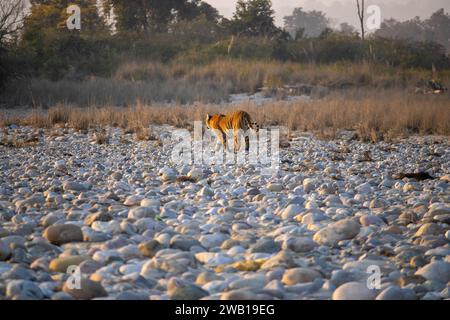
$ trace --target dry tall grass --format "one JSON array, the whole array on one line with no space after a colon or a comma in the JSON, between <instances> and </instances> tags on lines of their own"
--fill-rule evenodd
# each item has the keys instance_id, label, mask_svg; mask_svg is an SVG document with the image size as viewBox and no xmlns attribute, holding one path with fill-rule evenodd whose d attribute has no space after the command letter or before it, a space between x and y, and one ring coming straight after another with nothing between
<instances>
[{"instance_id":1,"label":"dry tall grass","mask_svg":"<svg viewBox=\"0 0 450 320\"><path fill-rule=\"evenodd\" d=\"M207 113L222 113L237 109L247 110L263 127L276 125L285 126L292 130L310 131L331 137L341 129L355 130L360 139L366 141L386 140L394 137L412 134L427 134L450 135L450 106L448 96L420 96L385 90L387 91L357 91L334 94L325 99L309 102L288 103L284 102L271 103L263 106L257 106L250 103L231 107L214 105L178 106L146 105L138 103L133 107L124 108L120 107L81 108L59 105L48 110L34 111L21 118L12 118L4 115L0 120L5 124L16 123L41 127L63 124L79 130L109 126L117 126L138 134L141 139L151 139L151 133L144 129L153 124L168 124L191 129L195 120L202 121Z\"/></svg>"},{"instance_id":2,"label":"dry tall grass","mask_svg":"<svg viewBox=\"0 0 450 320\"><path fill-rule=\"evenodd\" d=\"M48 107L61 103L79 106L125 106L134 105L138 100L145 104L172 102L176 104L187 104L195 102L208 103L217 103L227 100L230 93L255 92L263 86L276 87L285 84L295 84L299 83L326 86L332 89L353 88L410 88L422 81L426 81L436 76L447 85L450 85L450 71L441 71L433 75L431 70L403 69L365 63L341 63L326 65L287 63L267 61L219 60L205 65L192 65L179 63L163 64L152 62L134 62L125 64L120 67L112 79L90 78L83 81L66 79L54 82L44 79L35 79L19 81L7 88L8 95L2 98L7 105L28 105Z\"/></svg>"}]
</instances>

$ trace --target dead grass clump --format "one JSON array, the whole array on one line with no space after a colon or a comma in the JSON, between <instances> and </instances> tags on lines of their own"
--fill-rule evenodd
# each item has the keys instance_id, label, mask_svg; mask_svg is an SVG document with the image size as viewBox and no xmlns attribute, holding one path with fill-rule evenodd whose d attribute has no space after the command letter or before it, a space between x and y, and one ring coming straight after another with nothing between
<instances>
[{"instance_id":1,"label":"dead grass clump","mask_svg":"<svg viewBox=\"0 0 450 320\"><path fill-rule=\"evenodd\" d=\"M70 109L60 104L48 110L48 120L52 125L63 124L67 123L69 121L70 115Z\"/></svg>"},{"instance_id":2,"label":"dead grass clump","mask_svg":"<svg viewBox=\"0 0 450 320\"><path fill-rule=\"evenodd\" d=\"M136 134L136 139L139 141L153 141L157 140L157 137L153 135L153 134L150 128L146 128L142 126L140 126L135 130Z\"/></svg>"},{"instance_id":3,"label":"dead grass clump","mask_svg":"<svg viewBox=\"0 0 450 320\"><path fill-rule=\"evenodd\" d=\"M39 128L49 128L51 127L51 123L49 121L48 117L46 116L46 112L41 109L33 109L29 114L25 116L25 117L22 121L18 122L23 125L27 125Z\"/></svg>"},{"instance_id":4,"label":"dead grass clump","mask_svg":"<svg viewBox=\"0 0 450 320\"><path fill-rule=\"evenodd\" d=\"M90 109L84 110L78 109L74 109L70 114L68 124L69 122L69 126L79 131L87 131L94 122L95 124L95 119L93 116L93 111Z\"/></svg>"}]
</instances>

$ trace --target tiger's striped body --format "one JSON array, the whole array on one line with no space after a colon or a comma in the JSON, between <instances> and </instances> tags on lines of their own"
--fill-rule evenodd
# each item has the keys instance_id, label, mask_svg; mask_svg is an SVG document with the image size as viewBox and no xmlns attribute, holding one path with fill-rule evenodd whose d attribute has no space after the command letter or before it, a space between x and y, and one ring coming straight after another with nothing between
<instances>
[{"instance_id":1,"label":"tiger's striped body","mask_svg":"<svg viewBox=\"0 0 450 320\"><path fill-rule=\"evenodd\" d=\"M234 142L234 150L236 153L239 149L239 130L246 132L249 130L253 130L257 132L259 129L258 125L252 121L251 116L247 112L243 111L236 111L226 115L206 115L206 126L214 131L216 135L224 147L226 149L226 138L227 134L231 131L233 132ZM250 149L249 148L249 140L246 136L246 150Z\"/></svg>"}]
</instances>

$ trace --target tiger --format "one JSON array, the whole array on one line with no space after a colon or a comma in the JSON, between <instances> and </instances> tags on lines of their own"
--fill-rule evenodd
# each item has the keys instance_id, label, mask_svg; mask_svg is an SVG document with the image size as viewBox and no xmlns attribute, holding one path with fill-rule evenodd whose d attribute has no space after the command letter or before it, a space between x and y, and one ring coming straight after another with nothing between
<instances>
[{"instance_id":1,"label":"tiger","mask_svg":"<svg viewBox=\"0 0 450 320\"><path fill-rule=\"evenodd\" d=\"M259 125L255 122L252 122L251 116L247 112L243 111L236 111L226 115L222 114L211 115L209 114L206 115L206 127L209 129L213 130L213 131L226 150L227 146L227 134L233 129L234 147L235 154L239 149L239 130L243 130L245 134L248 129L253 130L258 133L259 129ZM249 149L249 138L248 135L245 139L246 147L246 151L250 150Z\"/></svg>"}]
</instances>

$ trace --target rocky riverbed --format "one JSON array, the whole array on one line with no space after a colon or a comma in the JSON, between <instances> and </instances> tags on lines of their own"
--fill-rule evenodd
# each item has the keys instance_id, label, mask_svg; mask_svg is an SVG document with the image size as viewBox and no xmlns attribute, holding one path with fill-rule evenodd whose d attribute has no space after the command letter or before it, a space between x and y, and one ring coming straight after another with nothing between
<instances>
[{"instance_id":1,"label":"rocky riverbed","mask_svg":"<svg viewBox=\"0 0 450 320\"><path fill-rule=\"evenodd\" d=\"M124 134L121 129L110 129L108 139L98 139L93 132L84 133L65 128L39 129L17 127L7 130L15 142L0 144L0 299L450 299L450 148L448 139L436 137L413 137L394 143L365 144L344 138L333 141L321 141L308 134L295 134L289 146L281 150L281 166L277 175L263 176L259 167L250 165L178 166L170 162L173 144L170 127L162 126L153 129L158 141L137 141L132 134ZM72 265L81 276L79 286L75 288L68 282L74 275L66 271ZM427 172L433 179L407 178L399 173ZM0 133L4 142L8 140L4 130ZM375 279L380 270L380 287Z\"/></svg>"}]
</instances>

